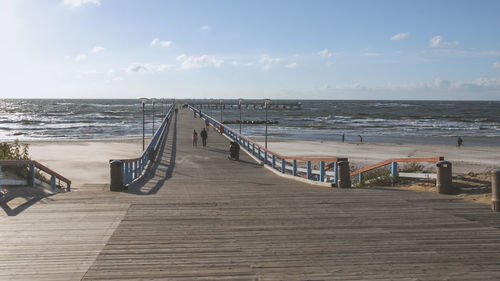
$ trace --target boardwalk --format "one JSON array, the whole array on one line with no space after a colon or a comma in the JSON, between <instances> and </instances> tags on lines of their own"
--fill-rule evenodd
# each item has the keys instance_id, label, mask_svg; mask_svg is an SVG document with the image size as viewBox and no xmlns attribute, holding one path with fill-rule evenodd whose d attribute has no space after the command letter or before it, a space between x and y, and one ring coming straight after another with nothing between
<instances>
[{"instance_id":1,"label":"boardwalk","mask_svg":"<svg viewBox=\"0 0 500 281\"><path fill-rule=\"evenodd\" d=\"M155 173L145 184L131 187L127 193L110 193L106 186L92 185L80 190L47 198L15 216L0 218L0 280L145 280L389 280L437 280L450 279L457 280L500 279L500 216L490 211L488 206L470 203L443 195L376 188L342 190L319 187L280 178L258 165L244 154L239 162L227 161L228 141L213 131L209 132L208 147L192 147L190 138L193 128L199 131L204 123L185 110L181 110L170 131L162 156Z\"/></svg>"}]
</instances>

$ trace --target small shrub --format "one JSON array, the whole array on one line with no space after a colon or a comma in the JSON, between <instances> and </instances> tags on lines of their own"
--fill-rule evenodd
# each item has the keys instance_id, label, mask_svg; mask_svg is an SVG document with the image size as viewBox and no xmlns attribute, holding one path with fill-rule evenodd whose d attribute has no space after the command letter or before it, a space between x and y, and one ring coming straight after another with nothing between
<instances>
[{"instance_id":1,"label":"small shrub","mask_svg":"<svg viewBox=\"0 0 500 281\"><path fill-rule=\"evenodd\" d=\"M385 167L381 167L381 168L376 169L362 174L362 182L358 183L359 186L389 186L393 184L391 175L390 168Z\"/></svg>"},{"instance_id":2,"label":"small shrub","mask_svg":"<svg viewBox=\"0 0 500 281\"><path fill-rule=\"evenodd\" d=\"M410 173L423 172L425 168L423 164L416 162L409 162L411 163L407 163L400 168L400 172L406 172Z\"/></svg>"}]
</instances>

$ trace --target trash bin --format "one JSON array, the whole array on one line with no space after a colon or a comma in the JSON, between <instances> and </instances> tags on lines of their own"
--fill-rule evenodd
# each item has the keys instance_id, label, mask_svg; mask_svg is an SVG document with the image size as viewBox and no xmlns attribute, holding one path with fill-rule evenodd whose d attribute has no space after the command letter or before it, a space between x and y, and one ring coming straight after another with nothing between
<instances>
[{"instance_id":1,"label":"trash bin","mask_svg":"<svg viewBox=\"0 0 500 281\"><path fill-rule=\"evenodd\" d=\"M228 157L232 160L239 160L239 153L240 147L238 143L234 141L231 141L230 148L230 157Z\"/></svg>"},{"instance_id":2,"label":"trash bin","mask_svg":"<svg viewBox=\"0 0 500 281\"><path fill-rule=\"evenodd\" d=\"M449 194L453 193L452 176L452 163L448 161L440 161L436 163L437 171L437 180L436 184L437 186L437 190L439 194Z\"/></svg>"},{"instance_id":3,"label":"trash bin","mask_svg":"<svg viewBox=\"0 0 500 281\"><path fill-rule=\"evenodd\" d=\"M110 187L110 191L123 191L124 187L123 182L123 171L122 166L123 168L123 162L119 160L114 160L110 161L110 174L111 178Z\"/></svg>"},{"instance_id":4,"label":"trash bin","mask_svg":"<svg viewBox=\"0 0 500 281\"><path fill-rule=\"evenodd\" d=\"M341 161L339 162L338 163L338 187L341 188L351 188L351 182L350 173L349 162L347 161Z\"/></svg>"}]
</instances>

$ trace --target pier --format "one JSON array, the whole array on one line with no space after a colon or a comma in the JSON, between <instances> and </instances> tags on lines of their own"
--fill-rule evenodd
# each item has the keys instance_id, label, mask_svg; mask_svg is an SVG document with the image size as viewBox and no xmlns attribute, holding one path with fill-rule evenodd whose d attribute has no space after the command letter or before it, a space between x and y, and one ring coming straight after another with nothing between
<instances>
[{"instance_id":1,"label":"pier","mask_svg":"<svg viewBox=\"0 0 500 281\"><path fill-rule=\"evenodd\" d=\"M191 135L193 129L200 131L206 124L201 118L194 118L191 110L186 108L170 118L168 130L155 144L155 152L143 157L152 157L156 160L140 177L135 174L135 164L145 170L141 158L129 159L126 178L129 185L124 192L111 192L109 184L89 185L45 198L13 215L0 213L0 280L290 280L424 280L433 279L474 280L483 279L496 280L500 278L500 217L488 207L439 194L375 188L334 188L335 178L331 177L329 186L313 185L278 175L261 165L262 161L271 163L284 174L303 173L306 180L325 182L330 164L344 159L331 158L317 159L318 169L309 164L301 171L288 156L280 155L271 156L272 147L258 156L253 142L237 136L255 155L241 152L239 161L228 160L229 140L217 130L209 128L208 147L192 147Z\"/></svg>"},{"instance_id":2,"label":"pier","mask_svg":"<svg viewBox=\"0 0 500 281\"><path fill-rule=\"evenodd\" d=\"M239 109L239 100L232 101L228 100L224 100L219 102L215 101L195 102L193 104L196 108L203 109ZM268 109L273 110L284 110L282 109L291 110L302 110L302 102L274 100L268 104ZM248 109L253 109L260 110L265 109L265 105L264 101L249 100L241 103L241 108Z\"/></svg>"}]
</instances>

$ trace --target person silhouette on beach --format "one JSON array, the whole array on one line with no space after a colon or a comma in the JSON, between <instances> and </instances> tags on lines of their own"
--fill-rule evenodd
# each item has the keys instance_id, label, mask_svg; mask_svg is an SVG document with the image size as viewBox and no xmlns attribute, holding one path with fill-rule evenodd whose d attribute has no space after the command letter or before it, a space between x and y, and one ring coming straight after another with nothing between
<instances>
[{"instance_id":1,"label":"person silhouette on beach","mask_svg":"<svg viewBox=\"0 0 500 281\"><path fill-rule=\"evenodd\" d=\"M459 149L462 145L463 147L463 139L460 137L458 137L457 142L457 146Z\"/></svg>"},{"instance_id":2,"label":"person silhouette on beach","mask_svg":"<svg viewBox=\"0 0 500 281\"><path fill-rule=\"evenodd\" d=\"M206 141L208 137L208 136L207 132L205 128L203 128L200 134L200 135L202 139L202 143L203 147L206 147Z\"/></svg>"},{"instance_id":3,"label":"person silhouette on beach","mask_svg":"<svg viewBox=\"0 0 500 281\"><path fill-rule=\"evenodd\" d=\"M345 142L345 134L342 134L342 142Z\"/></svg>"},{"instance_id":4,"label":"person silhouette on beach","mask_svg":"<svg viewBox=\"0 0 500 281\"><path fill-rule=\"evenodd\" d=\"M363 143L363 139L361 135L358 135L360 139L360 143Z\"/></svg>"},{"instance_id":5,"label":"person silhouette on beach","mask_svg":"<svg viewBox=\"0 0 500 281\"><path fill-rule=\"evenodd\" d=\"M198 135L196 131L197 130L193 130L192 137L193 147L195 147L196 146L197 148L197 143Z\"/></svg>"}]
</instances>

